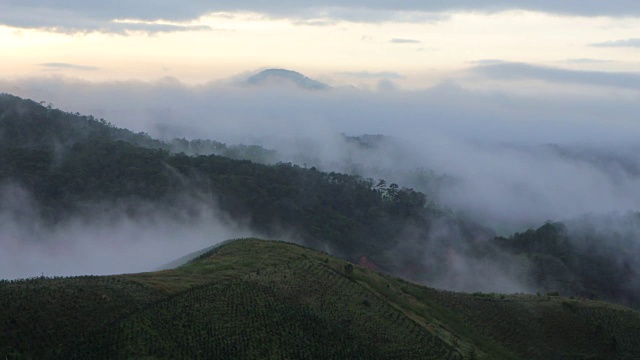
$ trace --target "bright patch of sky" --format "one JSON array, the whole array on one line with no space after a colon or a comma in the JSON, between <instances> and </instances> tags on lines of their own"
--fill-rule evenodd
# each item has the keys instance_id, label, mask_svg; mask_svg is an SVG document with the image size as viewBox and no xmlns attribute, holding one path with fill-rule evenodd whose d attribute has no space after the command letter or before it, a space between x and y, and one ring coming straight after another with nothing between
<instances>
[{"instance_id":1,"label":"bright patch of sky","mask_svg":"<svg viewBox=\"0 0 640 360\"><path fill-rule=\"evenodd\" d=\"M622 16L617 5L606 11L593 4L593 11L549 7L550 11L501 10L503 6L496 5L500 11L473 11L473 5L459 4L458 8L427 12L420 10L420 5L405 4L404 8L385 10L376 5L358 12L351 8L296 8L288 12L276 6L273 11L253 12L235 11L176 15L177 20L155 20L163 14L151 14L145 19L142 7L129 16L115 11L112 18L101 18L89 8L48 9L62 18L58 23L34 15L30 17L23 15L31 2L21 5L4 5L5 10L16 14L12 22L0 17L0 48L2 78L16 78L58 75L95 81L136 80L149 81L168 76L189 84L201 84L268 67L292 69L336 86L372 87L387 74L394 74L392 81L403 88L425 88L446 79L458 79L469 76L465 71L488 60L585 71L634 73L640 71L640 49L634 45L640 31L640 16ZM373 76L354 79L353 73L381 74L379 78ZM613 44L617 46L602 46L597 44ZM86 17L78 19L71 14Z\"/></svg>"}]
</instances>

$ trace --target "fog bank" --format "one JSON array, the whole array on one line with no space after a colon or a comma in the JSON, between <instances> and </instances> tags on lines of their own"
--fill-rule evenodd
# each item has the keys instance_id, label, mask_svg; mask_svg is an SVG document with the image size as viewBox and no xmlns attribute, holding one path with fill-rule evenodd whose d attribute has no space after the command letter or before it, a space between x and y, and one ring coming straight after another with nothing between
<instances>
[{"instance_id":1,"label":"fog bank","mask_svg":"<svg viewBox=\"0 0 640 360\"><path fill-rule=\"evenodd\" d=\"M203 198L185 196L180 199L182 205L164 209L157 203L123 201L118 203L107 203L93 204L78 214L53 225L39 216L39 208L26 190L15 184L3 184L0 188L0 267L0 278L11 279L42 276L105 275L151 271L156 268L190 253L231 238L246 237L254 234L242 227L240 223L227 218Z\"/></svg>"},{"instance_id":2,"label":"fog bank","mask_svg":"<svg viewBox=\"0 0 640 360\"><path fill-rule=\"evenodd\" d=\"M14 83L0 82L0 90L51 103L64 110L102 117L116 125L164 139L179 137L212 139L229 143L257 144L278 151L281 160L316 166L324 170L358 173L366 177L383 178L422 190L445 206L474 216L492 226L509 231L551 220L574 217L585 213L634 210L640 208L640 160L636 154L640 125L636 120L640 107L640 93L610 86L620 77L612 74L612 81L604 81L605 87L584 86L576 90L574 84L583 75L589 79L590 73L573 73L552 83L545 83L546 77L534 78L539 71L544 75L550 71L533 67L497 64L477 67L453 80L419 91L394 90L372 91L346 87L323 91L312 91L285 84L250 86L236 77L229 81L188 86L170 77L153 83L137 82L92 83L62 78L33 78ZM347 143L341 133L350 135L373 134L389 135L392 139L364 148ZM431 171L445 181L434 182L416 178L416 169ZM522 68L527 70L518 77L513 74ZM597 73L599 80L607 75Z\"/></svg>"}]
</instances>

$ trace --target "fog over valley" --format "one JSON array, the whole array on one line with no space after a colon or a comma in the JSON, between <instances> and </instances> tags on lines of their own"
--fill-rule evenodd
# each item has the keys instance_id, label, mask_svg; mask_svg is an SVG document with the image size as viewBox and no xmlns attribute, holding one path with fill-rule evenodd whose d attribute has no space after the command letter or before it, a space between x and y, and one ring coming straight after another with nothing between
<instances>
[{"instance_id":1,"label":"fog over valley","mask_svg":"<svg viewBox=\"0 0 640 360\"><path fill-rule=\"evenodd\" d=\"M149 202L131 200L90 204L84 208L82 213L53 224L40 216L38 206L28 191L18 185L5 183L0 187L1 217L0 245L3 250L0 254L0 271L3 279L14 279L47 276L103 275L152 271L183 256L229 239L258 235L240 226L241 220L235 221L221 214L204 196L193 196L185 195L173 200L173 204L161 208Z\"/></svg>"},{"instance_id":2,"label":"fog over valley","mask_svg":"<svg viewBox=\"0 0 640 360\"><path fill-rule=\"evenodd\" d=\"M211 139L229 144L258 145L278 152L270 161L292 162L325 170L352 173L376 179L383 178L424 192L443 206L478 217L492 226L514 231L550 220L560 220L585 214L635 210L639 204L637 135L640 130L633 120L639 109L637 90L625 95L622 87L599 86L589 94L570 90L571 83L580 79L559 83L546 82L531 94L510 93L514 84L504 83L496 89L472 89L463 85L474 80L486 65L462 75L460 82L449 81L423 90L362 90L346 87L323 90L306 89L287 82L253 85L236 78L232 81L190 86L171 79L149 82L92 83L63 78L26 79L18 83L4 83L3 88L14 89L16 94L49 102L65 110L104 118L117 126L145 132L157 138ZM370 137L371 145L350 142L343 135L381 134L385 137ZM502 76L490 75L485 82ZM499 74L499 67L489 72ZM511 66L504 73L514 73Z\"/></svg>"}]
</instances>

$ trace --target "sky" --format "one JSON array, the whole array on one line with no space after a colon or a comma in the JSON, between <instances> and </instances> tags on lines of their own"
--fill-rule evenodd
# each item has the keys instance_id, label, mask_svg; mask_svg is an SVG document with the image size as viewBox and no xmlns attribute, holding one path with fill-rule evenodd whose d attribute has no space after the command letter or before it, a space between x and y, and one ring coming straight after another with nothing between
<instances>
[{"instance_id":1,"label":"sky","mask_svg":"<svg viewBox=\"0 0 640 360\"><path fill-rule=\"evenodd\" d=\"M14 0L4 0L0 5L0 76L4 79L59 76L96 81L132 80L149 81L170 77L191 85L226 79L236 75L272 67L292 69L335 86L375 87L380 80L390 80L396 86L408 89L425 88L451 78L469 77L465 71L483 65L505 62L584 72L612 72L637 74L640 70L640 9L632 0L601 1L597 0L581 1L441 1L321 1L313 3L281 0L268 2L250 0L230 2L189 0L177 2L140 0L111 2ZM503 76L531 78L531 68L496 69ZM591 75L578 73L573 76L591 79Z\"/></svg>"}]
</instances>

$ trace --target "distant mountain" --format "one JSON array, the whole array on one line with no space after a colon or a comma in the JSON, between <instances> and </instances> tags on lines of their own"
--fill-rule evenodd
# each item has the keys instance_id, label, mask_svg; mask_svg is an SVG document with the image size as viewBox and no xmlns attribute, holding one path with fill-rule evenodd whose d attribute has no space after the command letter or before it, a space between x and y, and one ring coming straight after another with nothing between
<instances>
[{"instance_id":1,"label":"distant mountain","mask_svg":"<svg viewBox=\"0 0 640 360\"><path fill-rule=\"evenodd\" d=\"M253 239L244 239L226 243L173 270L113 276L90 276L67 278L38 278L16 281L0 281L0 358L5 359L272 359L546 359L637 359L640 355L639 337L640 313L623 307L590 300L565 298L557 295L502 295L482 293L467 294L435 290L354 265L321 252L286 243Z\"/></svg>"},{"instance_id":2,"label":"distant mountain","mask_svg":"<svg viewBox=\"0 0 640 360\"><path fill-rule=\"evenodd\" d=\"M304 89L313 90L326 90L331 88L328 85L313 79L309 78L302 74L294 71L283 69L267 69L249 77L247 80L247 84L258 85L269 83L290 83Z\"/></svg>"}]
</instances>

